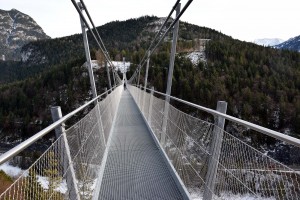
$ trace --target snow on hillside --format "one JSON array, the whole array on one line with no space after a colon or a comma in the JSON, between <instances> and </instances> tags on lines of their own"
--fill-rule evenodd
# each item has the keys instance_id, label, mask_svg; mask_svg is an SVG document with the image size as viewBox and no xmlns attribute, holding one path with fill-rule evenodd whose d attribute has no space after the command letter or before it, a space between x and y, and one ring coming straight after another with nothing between
<instances>
[{"instance_id":1,"label":"snow on hillside","mask_svg":"<svg viewBox=\"0 0 300 200\"><path fill-rule=\"evenodd\" d=\"M23 172L23 170L21 168L13 166L8 163L3 163L5 164L0 165L0 170L4 171L8 176L15 178L22 174Z\"/></svg>"},{"instance_id":2,"label":"snow on hillside","mask_svg":"<svg viewBox=\"0 0 300 200\"><path fill-rule=\"evenodd\" d=\"M28 176L28 171L25 171L18 167L14 166L13 166L7 162L1 165L0 166L0 170L4 171L7 175L15 179L22 175L26 177ZM49 181L47 177L37 175L37 180L41 185L44 189L49 189ZM63 180L62 180L60 184L58 184L57 188L54 190L63 193L65 193L67 190L67 184L65 179Z\"/></svg>"},{"instance_id":3,"label":"snow on hillside","mask_svg":"<svg viewBox=\"0 0 300 200\"><path fill-rule=\"evenodd\" d=\"M206 60L205 53L200 51L193 51L195 52L191 52L186 55L186 58L190 59L190 61L191 61L193 65L198 65L200 61L202 62L206 62Z\"/></svg>"},{"instance_id":4,"label":"snow on hillside","mask_svg":"<svg viewBox=\"0 0 300 200\"><path fill-rule=\"evenodd\" d=\"M149 25L153 25L155 27L151 30L154 32L158 32L160 28L163 24L166 18L159 18L159 19L149 24Z\"/></svg>"}]
</instances>

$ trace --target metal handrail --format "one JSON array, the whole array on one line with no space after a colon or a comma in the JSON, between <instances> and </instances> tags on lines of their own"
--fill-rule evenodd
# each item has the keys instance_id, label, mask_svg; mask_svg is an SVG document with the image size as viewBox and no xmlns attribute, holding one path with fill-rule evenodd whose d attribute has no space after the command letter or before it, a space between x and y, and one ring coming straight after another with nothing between
<instances>
[{"instance_id":1,"label":"metal handrail","mask_svg":"<svg viewBox=\"0 0 300 200\"><path fill-rule=\"evenodd\" d=\"M61 124L65 122L70 118L91 104L103 96L107 94L118 86L116 86L99 95L85 104L81 106L73 111L69 113L57 121L53 123L44 129L40 131L34 135L18 145L8 151L0 156L0 165L11 159L11 158L15 156L22 151L47 134Z\"/></svg>"},{"instance_id":2,"label":"metal handrail","mask_svg":"<svg viewBox=\"0 0 300 200\"><path fill-rule=\"evenodd\" d=\"M164 96L177 101L193 107L211 114L215 116L219 116L224 118L232 122L242 125L251 129L269 136L291 144L300 148L300 139L295 138L276 131L266 128L250 122L219 112L215 110L198 105L169 95L153 90L154 93ZM153 91L149 88L146 88L146 90L151 91Z\"/></svg>"}]
</instances>

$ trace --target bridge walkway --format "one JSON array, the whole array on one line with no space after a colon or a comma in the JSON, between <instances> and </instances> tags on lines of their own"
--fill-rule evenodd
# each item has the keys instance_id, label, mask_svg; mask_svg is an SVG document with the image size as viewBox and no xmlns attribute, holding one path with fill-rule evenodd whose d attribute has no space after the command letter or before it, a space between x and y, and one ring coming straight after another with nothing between
<instances>
[{"instance_id":1,"label":"bridge walkway","mask_svg":"<svg viewBox=\"0 0 300 200\"><path fill-rule=\"evenodd\" d=\"M141 115L133 99L127 89L122 94L116 118L111 137L111 141L108 147L108 154L99 195L99 199L123 200L128 199L135 199L139 200L146 199L169 199L184 199L159 149L155 143Z\"/></svg>"}]
</instances>

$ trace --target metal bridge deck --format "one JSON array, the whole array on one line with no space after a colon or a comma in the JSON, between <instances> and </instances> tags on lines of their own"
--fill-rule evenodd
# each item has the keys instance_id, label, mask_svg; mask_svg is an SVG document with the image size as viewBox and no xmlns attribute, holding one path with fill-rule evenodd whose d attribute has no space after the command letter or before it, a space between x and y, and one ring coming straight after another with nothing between
<instances>
[{"instance_id":1,"label":"metal bridge deck","mask_svg":"<svg viewBox=\"0 0 300 200\"><path fill-rule=\"evenodd\" d=\"M100 190L99 199L121 200L134 199L138 200L147 199L183 199L182 195L173 178L162 156L160 151L156 145L133 99L127 90L123 92L118 110L114 128L113 129L111 141L109 147L107 160Z\"/></svg>"}]
</instances>

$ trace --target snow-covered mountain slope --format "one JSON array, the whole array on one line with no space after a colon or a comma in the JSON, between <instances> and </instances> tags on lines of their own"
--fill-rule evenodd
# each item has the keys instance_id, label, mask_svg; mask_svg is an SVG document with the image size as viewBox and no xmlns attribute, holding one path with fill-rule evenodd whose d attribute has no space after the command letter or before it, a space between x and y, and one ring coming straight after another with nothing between
<instances>
[{"instance_id":1,"label":"snow-covered mountain slope","mask_svg":"<svg viewBox=\"0 0 300 200\"><path fill-rule=\"evenodd\" d=\"M0 8L0 50L1 54L5 56L7 60L20 60L20 50L23 45L29 42L38 40L42 39L46 39L51 38L46 35L41 27L29 16L15 9L9 11L1 10Z\"/></svg>"},{"instance_id":2,"label":"snow-covered mountain slope","mask_svg":"<svg viewBox=\"0 0 300 200\"><path fill-rule=\"evenodd\" d=\"M279 44L283 42L284 42L284 40L277 38L264 38L262 39L258 39L254 40L254 43L262 46L274 46Z\"/></svg>"},{"instance_id":3,"label":"snow-covered mountain slope","mask_svg":"<svg viewBox=\"0 0 300 200\"><path fill-rule=\"evenodd\" d=\"M283 49L287 49L296 51L300 52L300 35L293 38L290 38L290 39L282 43L275 46L277 48Z\"/></svg>"}]
</instances>

